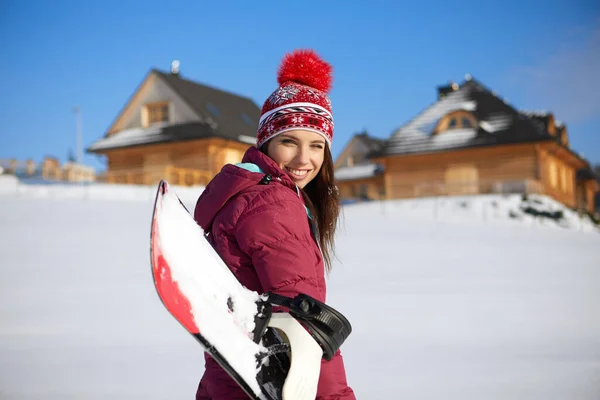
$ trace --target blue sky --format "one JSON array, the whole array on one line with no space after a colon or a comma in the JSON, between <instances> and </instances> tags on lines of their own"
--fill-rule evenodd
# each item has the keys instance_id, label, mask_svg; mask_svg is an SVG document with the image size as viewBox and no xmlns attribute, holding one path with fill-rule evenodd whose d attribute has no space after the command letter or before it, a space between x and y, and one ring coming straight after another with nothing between
<instances>
[{"instance_id":1,"label":"blue sky","mask_svg":"<svg viewBox=\"0 0 600 400\"><path fill-rule=\"evenodd\" d=\"M567 124L572 148L594 163L600 163L600 38L600 3L593 1L477 1L467 2L335 1L302 2L268 1L106 1L100 2L4 0L0 2L0 83L5 93L0 99L0 158L41 159L49 154L65 161L70 150L76 151L76 121L73 107L77 105L82 109L83 141L86 147L101 137L151 67L168 70L173 59L181 60L181 73L189 79L251 97L259 106L276 87L275 71L283 54L295 48L313 48L334 66L334 85L331 94L336 125L333 149L335 157L353 134L365 128L374 136L385 138L436 99L436 86L452 80L461 82L467 72L519 109L549 110ZM104 170L104 159L86 153L84 162Z\"/></svg>"}]
</instances>

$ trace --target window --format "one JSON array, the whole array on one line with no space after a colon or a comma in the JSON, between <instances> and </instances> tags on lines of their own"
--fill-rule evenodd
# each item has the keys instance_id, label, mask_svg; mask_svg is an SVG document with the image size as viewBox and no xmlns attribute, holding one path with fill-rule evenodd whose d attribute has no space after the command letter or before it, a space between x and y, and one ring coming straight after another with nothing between
<instances>
[{"instance_id":1,"label":"window","mask_svg":"<svg viewBox=\"0 0 600 400\"><path fill-rule=\"evenodd\" d=\"M147 126L152 124L164 122L169 122L169 104L166 102L157 103L147 104L145 108L146 112L146 120L143 125Z\"/></svg>"},{"instance_id":2,"label":"window","mask_svg":"<svg viewBox=\"0 0 600 400\"><path fill-rule=\"evenodd\" d=\"M568 147L568 145L569 145L567 132L565 127L562 127L560 130L559 139L561 144Z\"/></svg>"},{"instance_id":3,"label":"window","mask_svg":"<svg viewBox=\"0 0 600 400\"><path fill-rule=\"evenodd\" d=\"M218 117L220 114L220 112L218 108L211 103L207 103L206 106L207 109L213 116Z\"/></svg>"},{"instance_id":4,"label":"window","mask_svg":"<svg viewBox=\"0 0 600 400\"><path fill-rule=\"evenodd\" d=\"M453 195L464 194L476 194L479 192L478 171L477 167L475 165L463 164L449 165L445 171L445 187L447 194Z\"/></svg>"},{"instance_id":5,"label":"window","mask_svg":"<svg viewBox=\"0 0 600 400\"><path fill-rule=\"evenodd\" d=\"M454 111L442 117L433 132L433 134L440 133L444 131L458 129L474 129L478 126L477 121L473 115L469 112L464 110L457 110L459 111Z\"/></svg>"},{"instance_id":6,"label":"window","mask_svg":"<svg viewBox=\"0 0 600 400\"><path fill-rule=\"evenodd\" d=\"M242 112L241 116L244 122L248 125L254 127L256 124L247 114L243 113Z\"/></svg>"},{"instance_id":7,"label":"window","mask_svg":"<svg viewBox=\"0 0 600 400\"><path fill-rule=\"evenodd\" d=\"M347 167L351 167L354 166L354 159L353 155L350 155L346 160L346 165Z\"/></svg>"},{"instance_id":8,"label":"window","mask_svg":"<svg viewBox=\"0 0 600 400\"><path fill-rule=\"evenodd\" d=\"M560 167L560 189L565 193L572 193L572 178L571 174L572 174L571 170L564 165Z\"/></svg>"},{"instance_id":9,"label":"window","mask_svg":"<svg viewBox=\"0 0 600 400\"><path fill-rule=\"evenodd\" d=\"M550 159L549 162L549 179L551 187L556 189L558 186L558 169L555 160Z\"/></svg>"}]
</instances>

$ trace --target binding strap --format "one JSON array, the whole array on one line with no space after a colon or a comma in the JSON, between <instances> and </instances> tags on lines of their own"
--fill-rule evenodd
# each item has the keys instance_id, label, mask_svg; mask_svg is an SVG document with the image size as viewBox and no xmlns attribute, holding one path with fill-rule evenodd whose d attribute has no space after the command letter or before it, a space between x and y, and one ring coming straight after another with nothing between
<instances>
[{"instance_id":1,"label":"binding strap","mask_svg":"<svg viewBox=\"0 0 600 400\"><path fill-rule=\"evenodd\" d=\"M329 306L305 294L300 294L292 298L268 292L270 293L266 293L268 302L274 305L282 306L288 308L291 315L304 325L312 336L322 349L326 360L330 360L350 334L352 330L351 324L341 313Z\"/></svg>"}]
</instances>

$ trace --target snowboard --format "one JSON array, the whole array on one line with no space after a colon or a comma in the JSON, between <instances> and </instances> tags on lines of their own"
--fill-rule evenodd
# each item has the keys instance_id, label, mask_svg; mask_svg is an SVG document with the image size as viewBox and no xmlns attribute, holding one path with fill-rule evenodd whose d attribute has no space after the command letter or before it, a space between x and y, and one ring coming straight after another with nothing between
<instances>
[{"instance_id":1,"label":"snowboard","mask_svg":"<svg viewBox=\"0 0 600 400\"><path fill-rule=\"evenodd\" d=\"M162 180L158 186L152 217L150 250L153 281L158 295L168 312L199 342L202 347L227 373L252 400L315 400L323 349L293 316L285 312L272 313L267 297L242 286L210 244L204 232L166 181Z\"/></svg>"}]
</instances>

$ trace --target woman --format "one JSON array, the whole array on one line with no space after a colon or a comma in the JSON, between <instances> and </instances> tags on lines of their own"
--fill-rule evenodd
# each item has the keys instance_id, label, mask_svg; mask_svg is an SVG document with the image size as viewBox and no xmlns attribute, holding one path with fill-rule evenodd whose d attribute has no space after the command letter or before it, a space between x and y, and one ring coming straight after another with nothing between
<instances>
[{"instance_id":1,"label":"woman","mask_svg":"<svg viewBox=\"0 0 600 400\"><path fill-rule=\"evenodd\" d=\"M291 52L285 56L278 72L278 87L265 102L262 108L257 137L257 144L246 151L241 164L225 166L207 186L197 201L195 212L195 220L207 233L211 243L241 283L249 289L262 293L267 291L290 297L303 293L326 303L325 270L331 269L331 254L339 209L338 193L334 184L332 155L330 150L333 133L333 119L328 95L331 85L331 67L311 50ZM206 355L206 367L197 392L196 400L243 399L247 397L213 359ZM338 351L331 361L322 360L317 396L317 400L355 399L352 389L348 387L341 353Z\"/></svg>"}]
</instances>

